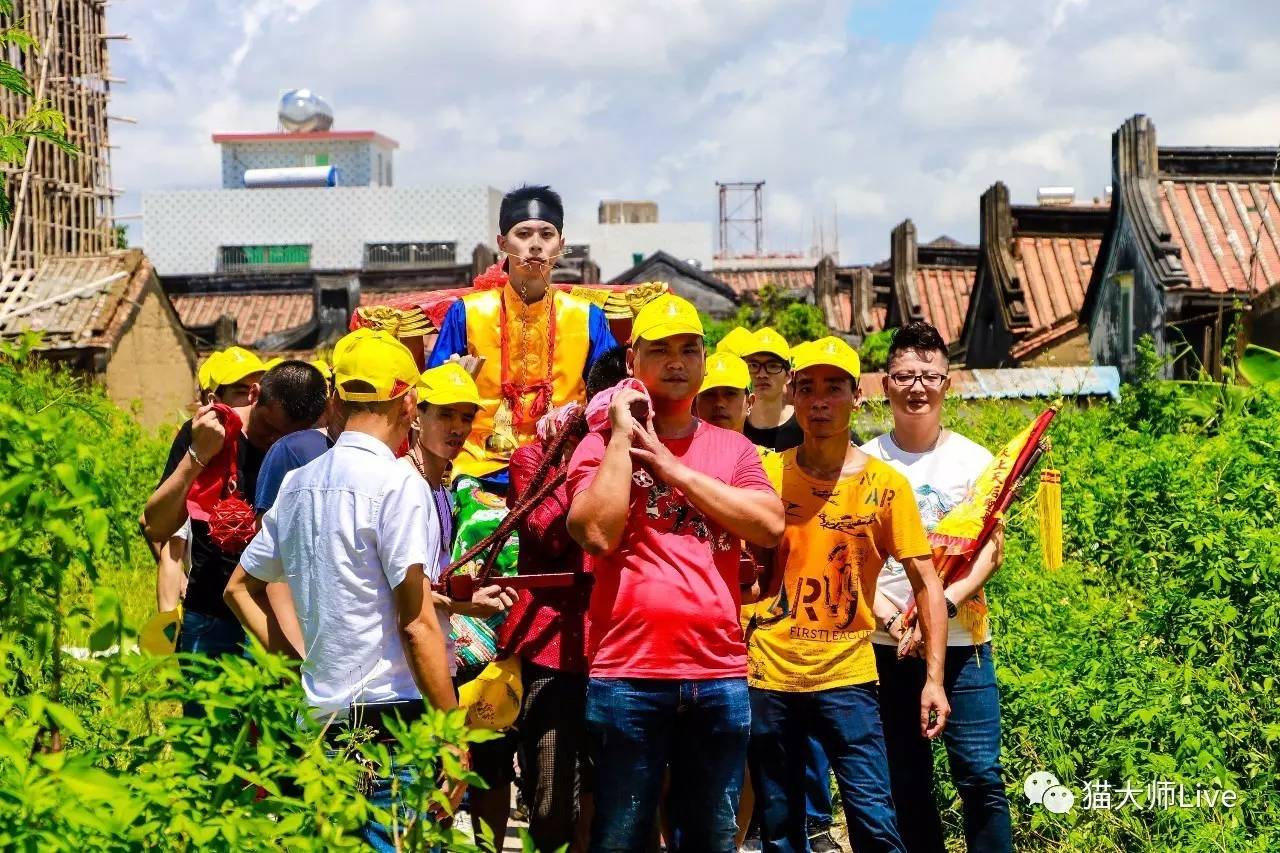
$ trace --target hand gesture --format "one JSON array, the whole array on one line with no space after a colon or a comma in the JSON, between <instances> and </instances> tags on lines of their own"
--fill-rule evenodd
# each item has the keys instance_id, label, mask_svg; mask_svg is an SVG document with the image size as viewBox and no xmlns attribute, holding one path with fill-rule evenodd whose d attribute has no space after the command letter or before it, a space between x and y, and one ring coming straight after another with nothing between
<instances>
[{"instance_id":1,"label":"hand gesture","mask_svg":"<svg viewBox=\"0 0 1280 853\"><path fill-rule=\"evenodd\" d=\"M644 465L657 477L667 483L674 485L684 469L683 465L660 440L653 427L652 418L648 418L643 427L637 427L632 434L632 446L630 450L633 460Z\"/></svg>"},{"instance_id":2,"label":"hand gesture","mask_svg":"<svg viewBox=\"0 0 1280 853\"><path fill-rule=\"evenodd\" d=\"M951 712L950 705L942 685L930 682L926 682L921 695L920 716L921 732L923 736L929 739L936 738L945 728Z\"/></svg>"},{"instance_id":3,"label":"hand gesture","mask_svg":"<svg viewBox=\"0 0 1280 853\"><path fill-rule=\"evenodd\" d=\"M918 621L909 631L903 624L906 619L898 619L894 627L898 629L897 638L899 642L898 649L898 659L904 659L910 656L923 657L924 646L922 629Z\"/></svg>"},{"instance_id":4,"label":"hand gesture","mask_svg":"<svg viewBox=\"0 0 1280 853\"><path fill-rule=\"evenodd\" d=\"M495 584L480 588L474 591L471 602L475 611L474 615L485 617L504 612L513 606L519 594L512 588Z\"/></svg>"},{"instance_id":5,"label":"hand gesture","mask_svg":"<svg viewBox=\"0 0 1280 853\"><path fill-rule=\"evenodd\" d=\"M616 436L632 437L639 429L639 423L638 416L641 411L647 411L648 405L644 394L635 388L623 388L615 392L609 407L611 429Z\"/></svg>"},{"instance_id":6,"label":"hand gesture","mask_svg":"<svg viewBox=\"0 0 1280 853\"><path fill-rule=\"evenodd\" d=\"M447 815L440 803L432 803L427 809L428 814L438 821L456 813L467 787L467 783L463 781L449 778L447 774L442 771L438 780L440 790L450 803ZM462 747L448 744L445 748L457 757L463 770L471 770L471 761L469 751Z\"/></svg>"},{"instance_id":7,"label":"hand gesture","mask_svg":"<svg viewBox=\"0 0 1280 853\"><path fill-rule=\"evenodd\" d=\"M221 451L226 437L226 429L213 405L209 404L199 408L192 421L191 432L191 447L201 462L207 464Z\"/></svg>"}]
</instances>

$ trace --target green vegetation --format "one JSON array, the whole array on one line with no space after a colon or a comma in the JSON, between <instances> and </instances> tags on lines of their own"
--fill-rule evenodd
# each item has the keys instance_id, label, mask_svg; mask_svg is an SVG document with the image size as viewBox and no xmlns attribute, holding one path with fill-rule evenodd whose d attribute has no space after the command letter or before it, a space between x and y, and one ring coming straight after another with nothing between
<instances>
[{"instance_id":1,"label":"green vegetation","mask_svg":"<svg viewBox=\"0 0 1280 853\"><path fill-rule=\"evenodd\" d=\"M184 673L168 659L133 653L137 629L154 607L154 564L137 528L138 515L163 463L167 442L147 435L96 388L30 359L30 341L0 345L0 682L0 850L263 849L315 850L358 846L355 831L371 813L392 821L355 792L365 765L385 773L394 761L422 768L423 774L405 793L420 809L438 797L437 777L468 778L447 748L485 737L464 731L462 712L434 713L404 730L395 751L373 744L351 744L330 752L316 729L298 727L302 695L292 666L255 648L252 656L190 661ZM432 823L397 815L403 849L473 849L469 843ZM204 718L182 719L175 712L181 701L197 701L207 709ZM98 656L82 661L64 651L79 645Z\"/></svg>"},{"instance_id":2,"label":"green vegetation","mask_svg":"<svg viewBox=\"0 0 1280 853\"><path fill-rule=\"evenodd\" d=\"M765 327L772 327L792 345L805 341L814 340L830 334L820 309L814 305L790 299L782 289L768 283L759 291L754 302L740 306L734 316L725 320L714 320L703 314L702 318L708 350L713 350L716 344L734 327L741 326L753 331Z\"/></svg>"}]
</instances>

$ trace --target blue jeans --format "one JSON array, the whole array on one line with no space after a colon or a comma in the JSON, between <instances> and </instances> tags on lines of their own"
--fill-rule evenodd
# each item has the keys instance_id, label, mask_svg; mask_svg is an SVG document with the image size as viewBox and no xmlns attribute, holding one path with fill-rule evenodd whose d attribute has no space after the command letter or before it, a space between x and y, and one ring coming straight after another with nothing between
<instances>
[{"instance_id":1,"label":"blue jeans","mask_svg":"<svg viewBox=\"0 0 1280 853\"><path fill-rule=\"evenodd\" d=\"M735 812L740 794L750 728L750 709L745 679L673 680L609 678L592 678L588 681L586 719L595 765L595 808L590 847L592 853L646 850L651 840L666 767L670 766L670 788L667 804L674 836L671 850L734 853Z\"/></svg>"},{"instance_id":2,"label":"blue jeans","mask_svg":"<svg viewBox=\"0 0 1280 853\"><path fill-rule=\"evenodd\" d=\"M417 780L417 771L413 766L393 766L392 776L374 777L369 781L369 788L364 795L371 805L384 810L394 810L397 825L403 834L407 823L415 817L415 812L403 804L400 798L405 790ZM378 853L394 853L397 849L395 836L390 826L371 819L359 829L358 837ZM338 754L338 750L327 750L326 754L332 759ZM397 786L393 792L393 777Z\"/></svg>"},{"instance_id":3,"label":"blue jeans","mask_svg":"<svg viewBox=\"0 0 1280 853\"><path fill-rule=\"evenodd\" d=\"M1000 758L1000 708L990 642L979 646L948 647L943 681L952 714L943 735L953 781L962 800L967 849L978 851L1012 851L1012 835L1010 814ZM893 797L898 807L899 825L908 851L944 851L944 835L934 792L932 744L919 733L919 696L925 680L925 663L917 657L898 662L894 647L875 645L877 665L881 681L880 701L890 762Z\"/></svg>"},{"instance_id":4,"label":"blue jeans","mask_svg":"<svg viewBox=\"0 0 1280 853\"><path fill-rule=\"evenodd\" d=\"M811 833L829 829L832 822L832 802L829 782L830 772L830 765L817 739L811 736L809 740L809 753L806 765L806 814L808 831Z\"/></svg>"},{"instance_id":5,"label":"blue jeans","mask_svg":"<svg viewBox=\"0 0 1280 853\"><path fill-rule=\"evenodd\" d=\"M834 771L845 809L851 844L858 853L904 850L897 827L875 684L871 683L811 692L788 692L751 688L751 720L750 763L757 799L762 805L762 838L764 850L779 853L801 853L807 849L806 814L806 777L810 734L819 742Z\"/></svg>"},{"instance_id":6,"label":"blue jeans","mask_svg":"<svg viewBox=\"0 0 1280 853\"><path fill-rule=\"evenodd\" d=\"M240 654L246 641L244 631L239 622L185 610L176 645L176 652L202 654L212 659L227 654ZM188 717L204 717L204 708L199 702L183 702L183 716Z\"/></svg>"}]
</instances>

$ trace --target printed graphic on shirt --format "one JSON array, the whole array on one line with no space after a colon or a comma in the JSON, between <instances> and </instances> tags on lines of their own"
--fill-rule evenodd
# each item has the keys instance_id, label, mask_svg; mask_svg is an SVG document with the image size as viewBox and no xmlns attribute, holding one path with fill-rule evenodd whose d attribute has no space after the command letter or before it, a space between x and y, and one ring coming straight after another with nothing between
<instances>
[{"instance_id":1,"label":"printed graphic on shirt","mask_svg":"<svg viewBox=\"0 0 1280 853\"><path fill-rule=\"evenodd\" d=\"M800 470L789 453L781 491L787 510L787 524L782 543L775 553L775 571L783 572L778 592L757 609L749 640L749 679L754 686L783 690L818 690L876 680L873 654L867 641L873 625L871 606L877 576L888 554L914 558L930 552L906 479L878 460L868 460L865 470L833 483L815 481Z\"/></svg>"},{"instance_id":2,"label":"printed graphic on shirt","mask_svg":"<svg viewBox=\"0 0 1280 853\"><path fill-rule=\"evenodd\" d=\"M731 539L727 532L714 530L706 517L667 483L657 480L649 489L645 502L645 511L652 527L657 531L679 535L692 534L700 541L709 542L714 551L729 551L732 545Z\"/></svg>"}]
</instances>

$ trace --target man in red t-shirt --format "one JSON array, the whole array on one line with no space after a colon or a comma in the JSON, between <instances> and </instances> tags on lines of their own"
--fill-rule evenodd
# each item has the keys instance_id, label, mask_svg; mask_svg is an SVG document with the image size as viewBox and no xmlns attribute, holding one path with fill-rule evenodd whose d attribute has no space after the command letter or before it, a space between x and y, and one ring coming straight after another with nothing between
<instances>
[{"instance_id":1,"label":"man in red t-shirt","mask_svg":"<svg viewBox=\"0 0 1280 853\"><path fill-rule=\"evenodd\" d=\"M739 620L739 551L741 539L766 548L778 544L785 525L782 506L760 464L755 448L745 437L694 418L690 407L703 379L705 354L702 325L692 304L666 294L644 306L635 318L627 368L646 390L621 389L612 397L609 432L587 434L571 460L567 482L570 505L567 530L586 552L595 580L590 606L587 724L595 761L595 810L591 846L592 851L637 850L650 840L665 767L671 766L669 809L676 850L734 851L735 817L750 725L745 646Z\"/></svg>"}]
</instances>

